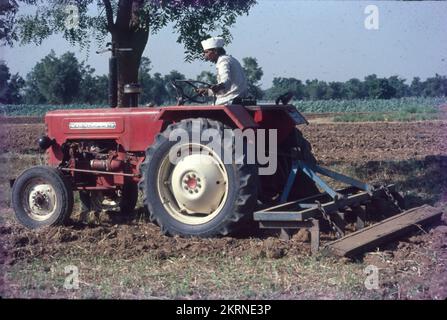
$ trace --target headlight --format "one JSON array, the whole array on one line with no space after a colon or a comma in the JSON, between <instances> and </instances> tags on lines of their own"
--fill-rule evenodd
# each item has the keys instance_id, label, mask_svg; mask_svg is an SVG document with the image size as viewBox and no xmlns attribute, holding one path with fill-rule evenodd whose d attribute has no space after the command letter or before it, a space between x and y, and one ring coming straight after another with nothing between
<instances>
[{"instance_id":1,"label":"headlight","mask_svg":"<svg viewBox=\"0 0 447 320\"><path fill-rule=\"evenodd\" d=\"M50 139L47 135L43 136L38 139L38 143L39 147L41 150L45 150L49 148L49 147L55 143L54 139Z\"/></svg>"}]
</instances>

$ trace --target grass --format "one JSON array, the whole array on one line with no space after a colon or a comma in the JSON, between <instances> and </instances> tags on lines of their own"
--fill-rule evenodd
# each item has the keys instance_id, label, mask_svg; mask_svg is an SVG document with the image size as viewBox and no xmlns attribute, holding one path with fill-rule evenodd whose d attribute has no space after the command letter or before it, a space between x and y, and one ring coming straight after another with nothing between
<instances>
[{"instance_id":1,"label":"grass","mask_svg":"<svg viewBox=\"0 0 447 320\"><path fill-rule=\"evenodd\" d=\"M35 297L120 298L197 299L233 299L308 298L329 295L334 298L354 298L365 293L363 267L359 262L345 265L334 259L325 257L288 257L280 260L244 258L199 257L190 259L188 257L160 260L148 253L130 260L116 260L112 262L109 258L87 256L89 255L54 257L53 261L35 260L28 263L19 263L12 266L6 274L6 281L14 288L20 288L20 296L30 298ZM64 285L67 275L64 271L66 265L79 266L79 289L66 289ZM15 296L16 292L0 292L3 297Z\"/></svg>"}]
</instances>

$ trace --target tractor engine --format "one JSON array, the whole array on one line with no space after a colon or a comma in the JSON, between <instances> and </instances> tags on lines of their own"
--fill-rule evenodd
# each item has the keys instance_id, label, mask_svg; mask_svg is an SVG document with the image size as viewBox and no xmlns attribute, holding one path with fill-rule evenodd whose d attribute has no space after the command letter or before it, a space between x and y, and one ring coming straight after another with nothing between
<instances>
[{"instance_id":1,"label":"tractor engine","mask_svg":"<svg viewBox=\"0 0 447 320\"><path fill-rule=\"evenodd\" d=\"M75 187L80 190L107 190L121 188L125 183L129 182L138 177L137 168L142 159L133 153L125 152L114 140L85 140L81 141L68 141L62 145L63 160L61 163L61 170L69 172L72 174Z\"/></svg>"},{"instance_id":2,"label":"tractor engine","mask_svg":"<svg viewBox=\"0 0 447 320\"><path fill-rule=\"evenodd\" d=\"M89 141L67 142L66 147L68 149L69 167L97 171L118 172L123 170L125 159L118 158L124 154L118 152L118 148L115 142L105 140L107 141Z\"/></svg>"}]
</instances>

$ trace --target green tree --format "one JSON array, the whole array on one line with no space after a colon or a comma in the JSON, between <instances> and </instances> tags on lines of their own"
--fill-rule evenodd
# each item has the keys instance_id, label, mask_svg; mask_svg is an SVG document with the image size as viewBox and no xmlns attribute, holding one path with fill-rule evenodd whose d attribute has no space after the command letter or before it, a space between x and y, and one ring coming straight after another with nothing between
<instances>
[{"instance_id":1,"label":"green tree","mask_svg":"<svg viewBox=\"0 0 447 320\"><path fill-rule=\"evenodd\" d=\"M23 100L22 90L25 86L25 80L17 73L13 75L12 75L10 80L9 83L9 89L10 103L13 104L22 104L24 99Z\"/></svg>"},{"instance_id":2,"label":"green tree","mask_svg":"<svg viewBox=\"0 0 447 320\"><path fill-rule=\"evenodd\" d=\"M139 98L141 104L146 104L151 102L152 98L150 94L151 84L152 86L152 80L150 75L151 67L151 63L150 59L146 57L142 57L139 69L139 76L138 81L141 87L142 92Z\"/></svg>"},{"instance_id":3,"label":"green tree","mask_svg":"<svg viewBox=\"0 0 447 320\"><path fill-rule=\"evenodd\" d=\"M365 77L364 83L364 87L367 92L367 96L372 99L389 99L394 97L396 93L396 89L390 85L388 79L384 78L379 78L374 74Z\"/></svg>"},{"instance_id":4,"label":"green tree","mask_svg":"<svg viewBox=\"0 0 447 320\"><path fill-rule=\"evenodd\" d=\"M329 82L329 86L331 91L331 95L330 99L343 99L347 97L347 91L345 85L345 83L341 82Z\"/></svg>"},{"instance_id":5,"label":"green tree","mask_svg":"<svg viewBox=\"0 0 447 320\"><path fill-rule=\"evenodd\" d=\"M8 90L9 88L8 83L10 79L11 75L9 71L9 69L4 61L0 61L0 103L8 103L9 98L8 95Z\"/></svg>"},{"instance_id":6,"label":"green tree","mask_svg":"<svg viewBox=\"0 0 447 320\"><path fill-rule=\"evenodd\" d=\"M19 104L23 102L23 99L21 91L25 84L24 79L17 73L11 76L10 72L8 67L4 61L0 61L0 103L9 104Z\"/></svg>"},{"instance_id":7,"label":"green tree","mask_svg":"<svg viewBox=\"0 0 447 320\"><path fill-rule=\"evenodd\" d=\"M364 89L364 85L360 80L356 78L351 78L353 79L348 80L345 84L346 97L349 99L360 99L364 98L368 95L367 94Z\"/></svg>"},{"instance_id":8,"label":"green tree","mask_svg":"<svg viewBox=\"0 0 447 320\"><path fill-rule=\"evenodd\" d=\"M376 98L379 94L379 80L376 74L372 74L365 77L363 83L363 87L365 91L367 97L372 99Z\"/></svg>"},{"instance_id":9,"label":"green tree","mask_svg":"<svg viewBox=\"0 0 447 320\"><path fill-rule=\"evenodd\" d=\"M197 76L196 80L201 81L210 84L216 84L217 82L217 78L216 74L208 71L203 71Z\"/></svg>"},{"instance_id":10,"label":"green tree","mask_svg":"<svg viewBox=\"0 0 447 320\"><path fill-rule=\"evenodd\" d=\"M321 100L330 99L332 95L331 93L332 91L330 87L331 86L328 86L326 82L317 80L318 79L313 79L315 80L306 80L306 84L305 86L304 93L305 97L311 100Z\"/></svg>"},{"instance_id":11,"label":"green tree","mask_svg":"<svg viewBox=\"0 0 447 320\"><path fill-rule=\"evenodd\" d=\"M39 79L38 72L35 72L31 71L31 72L27 74L26 78L25 93L25 103L28 104L42 104L47 103L47 100L45 96L40 92L39 83Z\"/></svg>"},{"instance_id":12,"label":"green tree","mask_svg":"<svg viewBox=\"0 0 447 320\"><path fill-rule=\"evenodd\" d=\"M142 93L140 97L140 102L143 104L151 104L159 105L175 102L176 93L171 83L172 80L179 79L185 79L185 76L176 70L172 70L169 74L163 76L159 73L155 73L152 77L150 73L151 69L151 63L150 59L146 57L142 57L139 73L139 82L142 88Z\"/></svg>"},{"instance_id":13,"label":"green tree","mask_svg":"<svg viewBox=\"0 0 447 320\"><path fill-rule=\"evenodd\" d=\"M163 78L165 85L167 93L167 101L165 102L174 102L177 94L175 88L171 85L172 81L177 80L182 80L186 79L184 75L179 72L175 70L172 70L169 74L164 76Z\"/></svg>"},{"instance_id":14,"label":"green tree","mask_svg":"<svg viewBox=\"0 0 447 320\"><path fill-rule=\"evenodd\" d=\"M155 73L151 79L151 81L149 85L148 94L149 101L155 104L156 105L161 105L167 101L169 100L169 94L167 90L165 81L160 73Z\"/></svg>"},{"instance_id":15,"label":"green tree","mask_svg":"<svg viewBox=\"0 0 447 320\"><path fill-rule=\"evenodd\" d=\"M150 33L154 34L171 22L178 36L177 41L185 46L187 62L202 55L200 41L209 36L209 32L221 34L228 42L231 38L229 29L236 21L237 16L248 13L250 8L255 4L256 0L115 0L78 0L74 2L75 7L69 2L61 0L17 0L23 4L33 6L36 10L35 14L17 16L17 27L10 34L10 39L19 38L24 43L34 42L38 44L54 33L60 33L72 44L78 43L83 47L89 47L92 33L99 43L104 43L105 38L110 36L113 43L119 48L131 48L132 52L123 52L118 55L118 63L127 67L119 68L118 81L118 106L127 107L127 100L123 98L123 86L127 83L133 83L138 81L138 72L142 54L147 44ZM98 10L92 10L95 3Z\"/></svg>"},{"instance_id":16,"label":"green tree","mask_svg":"<svg viewBox=\"0 0 447 320\"><path fill-rule=\"evenodd\" d=\"M0 3L0 45L6 45L4 44L12 45L13 41L17 40L14 30L14 22L15 16L18 10L18 3L14 0L2 0Z\"/></svg>"},{"instance_id":17,"label":"green tree","mask_svg":"<svg viewBox=\"0 0 447 320\"><path fill-rule=\"evenodd\" d=\"M422 94L427 97L438 97L447 96L447 77L436 74L435 77L431 77L426 79L424 83L424 88Z\"/></svg>"},{"instance_id":18,"label":"green tree","mask_svg":"<svg viewBox=\"0 0 447 320\"><path fill-rule=\"evenodd\" d=\"M271 100L276 100L279 96L284 94L288 92L293 92L295 99L303 99L304 95L304 86L300 79L290 78L275 77L273 80L273 86L267 90L265 94L266 99Z\"/></svg>"},{"instance_id":19,"label":"green tree","mask_svg":"<svg viewBox=\"0 0 447 320\"><path fill-rule=\"evenodd\" d=\"M260 87L259 82L263 76L263 72L262 68L258 64L257 59L252 57L246 57L242 59L243 63L243 68L247 79L248 87L248 94L256 99L260 99L263 97L264 93Z\"/></svg>"},{"instance_id":20,"label":"green tree","mask_svg":"<svg viewBox=\"0 0 447 320\"><path fill-rule=\"evenodd\" d=\"M381 99L390 99L396 96L396 89L390 85L389 81L385 78L381 78L380 80L379 78L379 83L378 88L379 88L376 98Z\"/></svg>"},{"instance_id":21,"label":"green tree","mask_svg":"<svg viewBox=\"0 0 447 320\"><path fill-rule=\"evenodd\" d=\"M400 78L397 76L392 76L388 78L388 84L394 89L395 93L393 97L398 98L404 97L409 95L410 91L409 87L405 82L407 81L404 79Z\"/></svg>"},{"instance_id":22,"label":"green tree","mask_svg":"<svg viewBox=\"0 0 447 320\"><path fill-rule=\"evenodd\" d=\"M97 76L94 75L95 69L88 65L81 64L80 67L81 79L79 88L78 101L83 103L94 104L106 104L108 99L108 77L105 75Z\"/></svg>"},{"instance_id":23,"label":"green tree","mask_svg":"<svg viewBox=\"0 0 447 320\"><path fill-rule=\"evenodd\" d=\"M74 54L70 52L64 54L58 59L53 50L47 56L37 63L27 77L27 94L31 96L27 99L38 103L47 102L57 104L65 104L73 102L78 96L81 79L80 65ZM42 102L42 96L46 100ZM38 93L35 92L37 89Z\"/></svg>"},{"instance_id":24,"label":"green tree","mask_svg":"<svg viewBox=\"0 0 447 320\"><path fill-rule=\"evenodd\" d=\"M414 77L412 81L410 86L410 90L411 96L422 96L422 93L424 89L424 85L423 82L421 82L419 77Z\"/></svg>"},{"instance_id":25,"label":"green tree","mask_svg":"<svg viewBox=\"0 0 447 320\"><path fill-rule=\"evenodd\" d=\"M139 72L139 82L141 86L142 92L140 96L140 102L143 104L149 104L162 105L169 99L165 81L163 77L160 73L155 73L152 77L150 73L152 68L150 59L146 57L142 57Z\"/></svg>"}]
</instances>

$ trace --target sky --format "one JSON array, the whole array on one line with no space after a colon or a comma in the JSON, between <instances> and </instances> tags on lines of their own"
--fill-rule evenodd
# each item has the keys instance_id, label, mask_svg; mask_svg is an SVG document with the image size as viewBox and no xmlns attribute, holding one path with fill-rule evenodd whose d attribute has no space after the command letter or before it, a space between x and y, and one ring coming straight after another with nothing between
<instances>
[{"instance_id":1,"label":"sky","mask_svg":"<svg viewBox=\"0 0 447 320\"><path fill-rule=\"evenodd\" d=\"M415 75L424 79L436 74L447 75L447 2L441 1L406 2L398 1L289 1L261 0L250 11L249 16L240 16L231 31L233 38L232 42L226 46L226 51L241 61L243 57L255 57L265 73L260 83L264 89L270 87L274 77L292 77L303 80L314 79L329 81L345 81L354 77L362 79L367 75L374 73L381 77L396 75L411 80ZM90 52L80 51L78 47L72 47L58 35L54 35L43 42L41 46L30 45L10 47L0 47L0 59L5 60L12 74L18 72L24 77L35 64L53 49L59 55L72 50L80 60L84 60L96 69L96 74L105 74L108 70L108 54L98 55L94 52L102 46L93 42ZM150 58L152 65L152 72L168 73L173 69L185 74L188 78L194 78L203 70L215 72L214 64L202 61L184 62L184 47L176 42L177 36L170 25L155 35L151 35L143 55ZM364 10L370 5L374 5L377 11Z\"/></svg>"}]
</instances>

